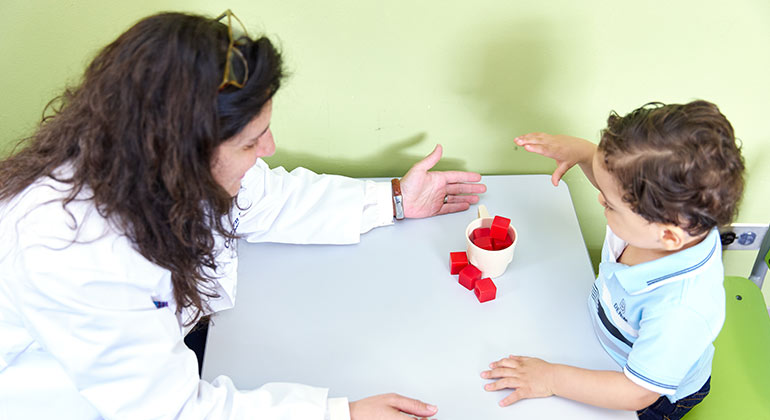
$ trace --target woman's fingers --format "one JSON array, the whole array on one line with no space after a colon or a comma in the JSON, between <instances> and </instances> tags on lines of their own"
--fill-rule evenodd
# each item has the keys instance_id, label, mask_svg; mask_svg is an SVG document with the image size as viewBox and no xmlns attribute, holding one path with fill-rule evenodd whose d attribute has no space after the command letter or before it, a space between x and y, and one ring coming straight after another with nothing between
<instances>
[{"instance_id":1,"label":"woman's fingers","mask_svg":"<svg viewBox=\"0 0 770 420\"><path fill-rule=\"evenodd\" d=\"M451 183L446 185L445 192L448 195L473 194L478 194L486 192L486 186L483 184L454 183L453 183Z\"/></svg>"}]
</instances>

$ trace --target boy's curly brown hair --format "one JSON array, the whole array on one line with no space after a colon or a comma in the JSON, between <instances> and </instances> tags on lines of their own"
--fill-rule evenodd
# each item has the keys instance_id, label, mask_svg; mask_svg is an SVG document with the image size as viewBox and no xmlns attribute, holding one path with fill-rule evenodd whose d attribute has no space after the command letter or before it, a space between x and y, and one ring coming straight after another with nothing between
<instances>
[{"instance_id":1,"label":"boy's curly brown hair","mask_svg":"<svg viewBox=\"0 0 770 420\"><path fill-rule=\"evenodd\" d=\"M717 226L729 224L736 214L744 186L744 162L730 123L714 104L700 99L686 104L649 103L621 117L615 112L611 113L598 145L605 167L618 181L623 191L623 200L631 206L632 210L650 222L672 224L680 227L693 236L698 236Z\"/></svg>"}]
</instances>

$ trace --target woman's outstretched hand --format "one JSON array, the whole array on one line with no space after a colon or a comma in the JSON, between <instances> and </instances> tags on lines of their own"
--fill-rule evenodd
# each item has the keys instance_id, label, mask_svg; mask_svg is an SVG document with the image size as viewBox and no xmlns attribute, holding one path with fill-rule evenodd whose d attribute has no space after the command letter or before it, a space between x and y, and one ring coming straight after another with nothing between
<instances>
[{"instance_id":1,"label":"woman's outstretched hand","mask_svg":"<svg viewBox=\"0 0 770 420\"><path fill-rule=\"evenodd\" d=\"M350 410L351 420L400 420L417 418L426 419L436 414L438 408L417 400L392 393L369 397L356 401L350 403Z\"/></svg>"},{"instance_id":2,"label":"woman's outstretched hand","mask_svg":"<svg viewBox=\"0 0 770 420\"><path fill-rule=\"evenodd\" d=\"M478 194L486 192L486 185L477 183L481 180L481 175L473 172L453 171L429 171L440 161L442 154L442 145L437 145L433 151L425 158L413 165L401 180L401 187L403 199L404 215L409 218L421 218L467 210L471 205L479 201Z\"/></svg>"}]
</instances>

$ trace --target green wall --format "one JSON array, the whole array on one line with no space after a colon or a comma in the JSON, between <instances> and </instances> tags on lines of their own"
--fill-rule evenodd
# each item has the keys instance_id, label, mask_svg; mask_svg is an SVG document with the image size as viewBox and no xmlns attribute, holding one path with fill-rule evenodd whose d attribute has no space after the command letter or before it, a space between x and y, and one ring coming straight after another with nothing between
<instances>
[{"instance_id":1,"label":"green wall","mask_svg":"<svg viewBox=\"0 0 770 420\"><path fill-rule=\"evenodd\" d=\"M766 0L704 1L534 1L477 0L460 4L438 0L377 2L364 0L247 2L243 1L136 0L129 2L31 0L23 2L5 1L0 6L0 92L0 153L34 129L44 105L67 84L75 84L86 63L99 49L141 17L162 10L180 10L215 15L230 7L254 33L265 33L281 44L291 76L275 100L273 128L279 151L269 162L291 168L301 165L317 171L359 176L384 176L400 174L438 143L444 144L445 157L439 168L459 168L489 174L550 173L554 164L515 147L511 138L532 131L572 134L596 141L610 109L623 114L648 101L683 102L701 98L716 102L735 126L748 165L747 188L738 222L770 222L770 131L766 128L770 103L770 3ZM589 251L596 263L603 236L604 220L593 189L578 170L566 175ZM746 274L753 255L731 255L726 259L729 274Z\"/></svg>"}]
</instances>

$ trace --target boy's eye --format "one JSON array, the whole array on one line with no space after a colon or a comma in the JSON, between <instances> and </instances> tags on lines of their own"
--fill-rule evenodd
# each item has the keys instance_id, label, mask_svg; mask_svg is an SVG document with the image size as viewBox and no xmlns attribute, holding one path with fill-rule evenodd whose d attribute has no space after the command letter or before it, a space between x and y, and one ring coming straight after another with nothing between
<instances>
[{"instance_id":1,"label":"boy's eye","mask_svg":"<svg viewBox=\"0 0 770 420\"><path fill-rule=\"evenodd\" d=\"M251 143L252 144L248 144L243 147L244 150L249 150L255 147L255 144Z\"/></svg>"}]
</instances>

